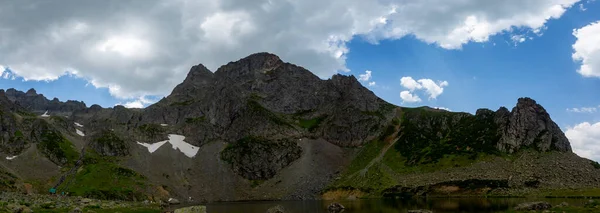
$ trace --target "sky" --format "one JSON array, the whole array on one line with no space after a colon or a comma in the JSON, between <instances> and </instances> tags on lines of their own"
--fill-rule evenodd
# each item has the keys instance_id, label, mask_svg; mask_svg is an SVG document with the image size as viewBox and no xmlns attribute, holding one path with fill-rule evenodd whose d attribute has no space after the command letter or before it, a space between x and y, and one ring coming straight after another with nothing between
<instances>
[{"instance_id":1,"label":"sky","mask_svg":"<svg viewBox=\"0 0 600 213\"><path fill-rule=\"evenodd\" d=\"M390 103L406 107L428 106L473 113L479 108L497 109L501 106L513 108L519 97L531 97L543 106L565 133L578 155L600 161L600 25L600 1L590 0L360 0L332 0L328 1L306 0L117 0L95 1L90 0L22 1L0 0L0 89L14 88L25 91L33 87L50 99L56 97L62 100L82 100L89 106L93 104L109 107L119 104L134 108L145 107L168 95L174 87L184 79L191 66L202 63L214 72L219 66L257 52L270 52L278 55L285 61L303 66L324 80L335 74L354 75L366 87Z\"/></svg>"}]
</instances>

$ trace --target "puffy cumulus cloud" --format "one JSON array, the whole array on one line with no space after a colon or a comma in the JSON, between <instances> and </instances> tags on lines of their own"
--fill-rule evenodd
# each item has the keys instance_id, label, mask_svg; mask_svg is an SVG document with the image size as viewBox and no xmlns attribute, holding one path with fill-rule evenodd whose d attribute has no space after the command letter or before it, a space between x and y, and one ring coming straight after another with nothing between
<instances>
[{"instance_id":1,"label":"puffy cumulus cloud","mask_svg":"<svg viewBox=\"0 0 600 213\"><path fill-rule=\"evenodd\" d=\"M122 99L130 99L146 95L164 95L184 79L189 67L201 62L213 71L220 65L260 51L273 52L286 61L301 65L325 78L336 72L347 71L346 56L349 50L345 43L358 36L375 43L382 39L396 39L410 34L426 43L434 43L444 48L456 49L469 42L485 42L492 35L518 28L540 31L548 19L557 18L579 0L508 0L504 1L486 0L423 0L419 1L397 0L333 0L329 1L311 0L258 0L254 1L240 0L115 0L83 2L76 0L59 0L53 1L34 0L30 1L5 1L0 6L0 63L27 80L53 80L67 73L86 79L94 86L108 88L111 94Z\"/></svg>"},{"instance_id":2,"label":"puffy cumulus cloud","mask_svg":"<svg viewBox=\"0 0 600 213\"><path fill-rule=\"evenodd\" d=\"M413 91L417 89L421 89L423 88L421 84L414 80L412 77L408 76L409 77L402 77L400 81L402 86L410 90L411 91Z\"/></svg>"},{"instance_id":3,"label":"puffy cumulus cloud","mask_svg":"<svg viewBox=\"0 0 600 213\"><path fill-rule=\"evenodd\" d=\"M372 71L368 70L366 70L364 74L359 74L359 78L358 80L363 82L367 82L367 85L370 87L377 85L375 81L370 81L372 78Z\"/></svg>"},{"instance_id":4,"label":"puffy cumulus cloud","mask_svg":"<svg viewBox=\"0 0 600 213\"><path fill-rule=\"evenodd\" d=\"M409 91L402 91L401 93L400 91L400 96L403 101L403 103L412 103L421 102L421 100L419 96L415 94L413 94Z\"/></svg>"},{"instance_id":5,"label":"puffy cumulus cloud","mask_svg":"<svg viewBox=\"0 0 600 213\"><path fill-rule=\"evenodd\" d=\"M600 21L598 21L578 29L573 30L573 35L577 38L576 42L572 45L574 52L572 56L575 61L581 62L581 66L577 72L586 77L600 77L600 35Z\"/></svg>"},{"instance_id":6,"label":"puffy cumulus cloud","mask_svg":"<svg viewBox=\"0 0 600 213\"><path fill-rule=\"evenodd\" d=\"M588 158L596 161L600 161L600 122L593 124L585 122L569 128L565 131L566 138L567 136L575 153L582 157Z\"/></svg>"},{"instance_id":7,"label":"puffy cumulus cloud","mask_svg":"<svg viewBox=\"0 0 600 213\"><path fill-rule=\"evenodd\" d=\"M437 83L430 79L421 79L417 81L422 85L422 86L425 90L428 95L429 93L429 98L431 99L435 99L440 95L443 93L444 89L443 87L445 87L449 85L447 81L438 81Z\"/></svg>"},{"instance_id":8,"label":"puffy cumulus cloud","mask_svg":"<svg viewBox=\"0 0 600 213\"><path fill-rule=\"evenodd\" d=\"M600 106L598 107L588 107L572 108L568 108L567 110L568 112L581 113L594 113L598 111L598 108L600 108Z\"/></svg>"},{"instance_id":9,"label":"puffy cumulus cloud","mask_svg":"<svg viewBox=\"0 0 600 213\"><path fill-rule=\"evenodd\" d=\"M437 84L434 80L428 79L423 79L415 80L411 77L410 76L406 77L402 77L400 81L402 86L409 90L411 92L415 91L416 90L423 90L429 95L429 99L435 99L444 92L444 87L445 87L449 85L450 84L446 81L438 81Z\"/></svg>"},{"instance_id":10,"label":"puffy cumulus cloud","mask_svg":"<svg viewBox=\"0 0 600 213\"><path fill-rule=\"evenodd\" d=\"M362 81L367 81L371 80L372 76L372 71L368 70L367 71L366 69L365 74L360 74L359 76L359 80Z\"/></svg>"}]
</instances>

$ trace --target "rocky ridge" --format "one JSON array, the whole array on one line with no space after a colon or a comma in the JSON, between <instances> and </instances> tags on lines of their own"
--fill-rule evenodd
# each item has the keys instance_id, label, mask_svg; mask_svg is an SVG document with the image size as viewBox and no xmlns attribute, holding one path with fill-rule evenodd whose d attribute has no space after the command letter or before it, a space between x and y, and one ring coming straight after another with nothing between
<instances>
[{"instance_id":1,"label":"rocky ridge","mask_svg":"<svg viewBox=\"0 0 600 213\"><path fill-rule=\"evenodd\" d=\"M145 181L144 187L130 188L137 196L143 194L159 200L170 196L212 201L267 199L304 199L319 198L326 188L347 187L378 193L400 187L428 187L454 180L505 180L517 161L488 165L482 156L504 156L533 151L533 156L548 153L586 165L579 176L567 187L591 187L596 185L583 179L599 177L595 170L587 170L590 164L573 154L567 139L542 106L529 98L520 98L512 111L502 107L496 111L481 108L476 114L456 113L424 107L420 108L397 107L382 100L360 84L354 76L335 75L324 81L302 67L287 63L271 53L257 53L225 65L212 72L201 64L192 67L185 80L173 89L170 95L144 109L128 109L122 106L103 108L97 105L86 107L83 102L50 100L32 90L25 93L11 89L0 93L2 132L0 154L17 155L35 149L55 164L69 168L80 155L84 156L84 173L77 173L77 180L87 180L107 174L123 177L123 185ZM191 147L198 147L197 155L189 158L165 144L154 151L140 144L151 144L167 140L169 134L182 135ZM562 176L536 178L541 188L557 188ZM81 196L98 196L78 182L66 178L73 186L64 190L89 193ZM516 188L531 180L531 175L515 174L510 178ZM126 197L110 188L101 188L103 197ZM0 161L0 168L16 169L19 161ZM547 170L550 163L565 167L567 163L556 161L534 161ZM441 175L435 171L451 171L450 175ZM422 177L431 176L431 181L422 182ZM52 117L40 117L46 110ZM573 168L566 168L565 174L572 172ZM87 147L85 154L78 151ZM22 171L12 175L22 176ZM416 175L410 171L422 171ZM77 135L76 130L86 134Z\"/></svg>"}]
</instances>

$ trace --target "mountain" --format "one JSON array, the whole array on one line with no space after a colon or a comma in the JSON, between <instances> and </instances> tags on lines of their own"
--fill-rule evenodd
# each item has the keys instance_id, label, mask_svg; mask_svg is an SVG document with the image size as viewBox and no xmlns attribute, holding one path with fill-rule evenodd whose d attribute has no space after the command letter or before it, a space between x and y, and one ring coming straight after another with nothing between
<instances>
[{"instance_id":1,"label":"mountain","mask_svg":"<svg viewBox=\"0 0 600 213\"><path fill-rule=\"evenodd\" d=\"M49 101L43 94L37 94L36 89L31 89L26 92L19 91L11 88L11 89L6 90L5 95L8 99L23 107L31 112L41 114L45 113L47 111L51 112L55 115L70 115L72 112L85 109L86 107L85 103L77 101L69 100L66 102L61 102L57 97Z\"/></svg>"},{"instance_id":2,"label":"mountain","mask_svg":"<svg viewBox=\"0 0 600 213\"><path fill-rule=\"evenodd\" d=\"M302 67L285 62L271 53L257 53L222 66L213 72L201 64L192 67L185 80L174 88L170 95L144 109L128 109L122 106L103 108L97 105L86 107L83 102L50 100L32 90L25 93L11 89L0 92L2 134L0 148L0 177L10 177L11 181L4 183L6 189L43 193L52 187L78 195L97 198L133 200L177 198L181 200L215 201L282 199L301 199L462 194L479 195L516 195L572 190L587 190L600 186L600 165L573 154L568 140L543 107L530 98L520 98L512 111L502 106L497 110L480 109L475 114L450 112L426 107L413 108L399 107L386 102L361 85L354 76L335 75L324 81Z\"/></svg>"}]
</instances>

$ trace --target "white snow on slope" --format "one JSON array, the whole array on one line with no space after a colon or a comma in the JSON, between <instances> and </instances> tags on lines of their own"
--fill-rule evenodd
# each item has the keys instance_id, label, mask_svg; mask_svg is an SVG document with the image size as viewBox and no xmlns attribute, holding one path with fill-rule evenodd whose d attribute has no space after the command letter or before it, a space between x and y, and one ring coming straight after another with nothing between
<instances>
[{"instance_id":1,"label":"white snow on slope","mask_svg":"<svg viewBox=\"0 0 600 213\"><path fill-rule=\"evenodd\" d=\"M172 145L173 150L178 150L188 157L192 158L196 155L199 150L199 147L195 146L192 145L184 141L185 137L185 136L173 134L169 134L169 140L157 142L157 143L150 144L138 142L137 143L145 147L147 147L149 152L152 153L154 152L164 144L168 142Z\"/></svg>"},{"instance_id":2,"label":"white snow on slope","mask_svg":"<svg viewBox=\"0 0 600 213\"><path fill-rule=\"evenodd\" d=\"M82 136L82 137L86 135L81 131L82 130L76 129L76 133L81 136Z\"/></svg>"},{"instance_id":3,"label":"white snow on slope","mask_svg":"<svg viewBox=\"0 0 600 213\"><path fill-rule=\"evenodd\" d=\"M78 127L85 127L81 124L76 122L74 124Z\"/></svg>"},{"instance_id":4,"label":"white snow on slope","mask_svg":"<svg viewBox=\"0 0 600 213\"><path fill-rule=\"evenodd\" d=\"M168 126L168 124L159 124L164 127Z\"/></svg>"},{"instance_id":5,"label":"white snow on slope","mask_svg":"<svg viewBox=\"0 0 600 213\"><path fill-rule=\"evenodd\" d=\"M49 116L48 111L44 111L46 112L40 116L43 117L49 117L50 115Z\"/></svg>"},{"instance_id":6,"label":"white snow on slope","mask_svg":"<svg viewBox=\"0 0 600 213\"><path fill-rule=\"evenodd\" d=\"M18 156L14 156L10 157L12 156L7 156L6 159L8 160L12 160L16 158Z\"/></svg>"},{"instance_id":7,"label":"white snow on slope","mask_svg":"<svg viewBox=\"0 0 600 213\"><path fill-rule=\"evenodd\" d=\"M148 150L151 154L152 153L154 152L164 144L168 142L169 141L162 141L160 142L154 143L152 144L137 142L138 144L148 148Z\"/></svg>"}]
</instances>

